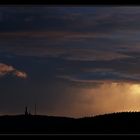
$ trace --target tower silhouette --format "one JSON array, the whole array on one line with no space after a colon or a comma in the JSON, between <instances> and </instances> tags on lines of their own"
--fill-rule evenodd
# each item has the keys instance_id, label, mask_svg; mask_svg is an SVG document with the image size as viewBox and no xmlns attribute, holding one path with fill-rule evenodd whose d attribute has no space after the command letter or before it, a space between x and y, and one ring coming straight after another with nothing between
<instances>
[{"instance_id":1,"label":"tower silhouette","mask_svg":"<svg viewBox=\"0 0 140 140\"><path fill-rule=\"evenodd\" d=\"M25 116L29 115L28 114L28 109L26 105L25 110Z\"/></svg>"}]
</instances>

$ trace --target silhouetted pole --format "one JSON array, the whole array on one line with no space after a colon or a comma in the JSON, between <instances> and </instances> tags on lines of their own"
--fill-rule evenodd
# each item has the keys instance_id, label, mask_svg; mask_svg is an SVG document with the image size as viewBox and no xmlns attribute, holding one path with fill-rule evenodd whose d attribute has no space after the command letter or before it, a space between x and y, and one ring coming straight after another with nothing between
<instances>
[{"instance_id":1,"label":"silhouetted pole","mask_svg":"<svg viewBox=\"0 0 140 140\"><path fill-rule=\"evenodd\" d=\"M35 116L36 114L36 103L35 105Z\"/></svg>"},{"instance_id":2,"label":"silhouetted pole","mask_svg":"<svg viewBox=\"0 0 140 140\"><path fill-rule=\"evenodd\" d=\"M28 115L27 105L25 108L25 115Z\"/></svg>"}]
</instances>

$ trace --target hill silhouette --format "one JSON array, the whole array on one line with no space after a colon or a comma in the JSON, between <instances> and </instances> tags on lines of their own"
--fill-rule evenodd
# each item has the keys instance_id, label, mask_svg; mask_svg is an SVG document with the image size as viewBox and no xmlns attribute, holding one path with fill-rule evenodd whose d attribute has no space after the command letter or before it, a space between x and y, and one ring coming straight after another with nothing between
<instances>
[{"instance_id":1,"label":"hill silhouette","mask_svg":"<svg viewBox=\"0 0 140 140\"><path fill-rule=\"evenodd\" d=\"M121 113L115 113L102 115L91 117L87 117L75 119L76 118L58 117L51 116L33 115L24 115L4 116L0 116L0 134L113 134L140 134L140 112L123 112Z\"/></svg>"}]
</instances>

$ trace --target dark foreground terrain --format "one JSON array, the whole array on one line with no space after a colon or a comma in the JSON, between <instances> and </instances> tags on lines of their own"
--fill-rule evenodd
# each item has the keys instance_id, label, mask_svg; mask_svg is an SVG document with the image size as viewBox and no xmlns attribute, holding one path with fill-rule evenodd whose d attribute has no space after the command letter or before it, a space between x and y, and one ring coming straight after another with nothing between
<instances>
[{"instance_id":1,"label":"dark foreground terrain","mask_svg":"<svg viewBox=\"0 0 140 140\"><path fill-rule=\"evenodd\" d=\"M0 134L111 134L109 133L118 134L140 134L140 112L127 113L123 112L125 113L116 113L103 115L92 117L82 118L78 119L61 117L42 116L36 115L37 116L32 115L24 116L26 115L6 116L1 116L0 119Z\"/></svg>"}]
</instances>

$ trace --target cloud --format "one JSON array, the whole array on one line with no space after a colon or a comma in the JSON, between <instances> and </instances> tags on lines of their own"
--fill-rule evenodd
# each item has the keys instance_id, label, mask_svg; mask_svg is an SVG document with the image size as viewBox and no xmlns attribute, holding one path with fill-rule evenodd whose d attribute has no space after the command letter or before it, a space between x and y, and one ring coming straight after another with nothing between
<instances>
[{"instance_id":1,"label":"cloud","mask_svg":"<svg viewBox=\"0 0 140 140\"><path fill-rule=\"evenodd\" d=\"M13 44L13 43L6 44L4 45L3 43L3 46L7 46L5 47L1 47L1 51L7 52L11 52L13 54L24 56L33 56L45 58L48 57L60 57L63 59L71 61L92 61L101 60L105 61L117 59L122 59L129 58L133 57L133 56L119 52L118 53L115 49L113 50L104 50L100 48L93 47L87 46L89 47L83 46L86 45L85 42L77 43L72 43L68 44L68 42L65 44L55 44L57 45L46 43L46 44L39 41L36 44L28 42L29 43L24 42L23 44L16 42L18 43ZM2 45L2 41L0 44ZM40 48L39 46L40 44ZM82 47L79 47L80 46Z\"/></svg>"},{"instance_id":2,"label":"cloud","mask_svg":"<svg viewBox=\"0 0 140 140\"><path fill-rule=\"evenodd\" d=\"M6 64L0 63L0 77L10 74L22 79L23 79L27 78L27 74L25 72L18 70L12 66Z\"/></svg>"},{"instance_id":3,"label":"cloud","mask_svg":"<svg viewBox=\"0 0 140 140\"><path fill-rule=\"evenodd\" d=\"M60 30L66 30L73 31L78 30L101 31L106 31L107 33L110 31L119 29L126 26L127 27L129 26L134 28L138 28L139 23L134 21L139 21L139 17L140 9L139 7L133 8L135 7L127 7L123 8L119 7L95 7L97 6L89 7L53 7L41 6L34 7L36 6L24 7L17 7L19 8L12 6L14 7L0 7L1 19L1 25L0 30L3 31L12 31L17 30L15 31L27 30L25 31L32 30L53 30L51 29ZM134 24L131 25L129 24L130 22ZM11 23L9 27L9 22L13 23L12 24ZM129 17L133 17L134 18L129 18ZM103 27L106 26L105 28Z\"/></svg>"},{"instance_id":4,"label":"cloud","mask_svg":"<svg viewBox=\"0 0 140 140\"><path fill-rule=\"evenodd\" d=\"M103 51L99 51L92 49L88 49L84 48L86 49L74 49L71 51L70 49L70 52L68 52L66 57L65 58L69 60L74 60L89 61L103 60L105 61L117 59L120 59L130 57L130 56L115 52Z\"/></svg>"},{"instance_id":5,"label":"cloud","mask_svg":"<svg viewBox=\"0 0 140 140\"><path fill-rule=\"evenodd\" d=\"M119 37L116 35L117 36L113 35L112 37L112 33L108 33L108 34L104 32L97 32L81 31L57 31L51 30L53 31L26 31L10 32L0 32L0 35L1 39L13 39L20 38L35 39L33 38L41 39L45 38L46 39L53 40L66 41L71 40L69 41L73 40L75 40L82 39L80 40L89 39L104 38L108 38ZM123 37L123 34L122 35Z\"/></svg>"},{"instance_id":6,"label":"cloud","mask_svg":"<svg viewBox=\"0 0 140 140\"><path fill-rule=\"evenodd\" d=\"M27 74L25 72L16 70L13 74L18 77L21 78L26 79L27 78Z\"/></svg>"},{"instance_id":7,"label":"cloud","mask_svg":"<svg viewBox=\"0 0 140 140\"><path fill-rule=\"evenodd\" d=\"M105 83L125 83L123 82L128 83L139 83L140 81L140 73L134 73L130 75L128 71L127 74L124 70L124 72L120 71L121 72L117 71L113 70L115 69L110 70L112 69L104 69L106 68L100 69L98 69L94 68L96 69L91 69L84 71L79 71L79 73L75 74L71 74L59 75L57 76L58 78L67 80L71 82L76 85L79 84L81 84L81 88L83 84L86 85L84 84L91 86L89 85L93 85L93 87L96 87L101 85ZM97 86L94 86L95 85Z\"/></svg>"}]
</instances>

